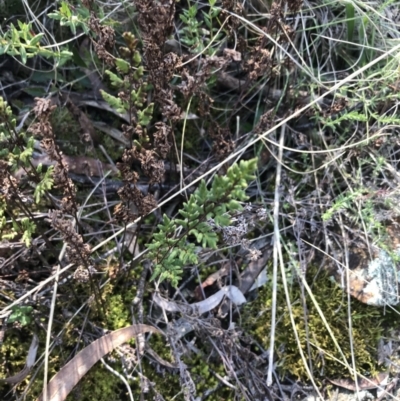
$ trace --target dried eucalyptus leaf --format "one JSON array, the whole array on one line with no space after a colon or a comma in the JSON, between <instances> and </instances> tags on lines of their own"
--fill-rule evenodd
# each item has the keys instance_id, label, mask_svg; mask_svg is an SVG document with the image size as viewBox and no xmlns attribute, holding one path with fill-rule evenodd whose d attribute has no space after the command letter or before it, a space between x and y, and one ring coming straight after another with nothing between
<instances>
[{"instance_id":1,"label":"dried eucalyptus leaf","mask_svg":"<svg viewBox=\"0 0 400 401\"><path fill-rule=\"evenodd\" d=\"M240 305L246 302L246 299L243 294L238 287L232 285L230 286L226 286L219 290L219 291L208 298L200 302L195 303L188 305L181 305L163 298L157 293L153 294L153 299L156 304L167 311L172 312L179 312L192 314L196 313L203 314L213 309L220 304L224 296L227 296L231 301L237 305Z\"/></svg>"},{"instance_id":2,"label":"dried eucalyptus leaf","mask_svg":"<svg viewBox=\"0 0 400 401\"><path fill-rule=\"evenodd\" d=\"M67 396L84 375L88 372L91 367L105 355L117 347L135 337L147 332L160 333L160 331L154 327L143 324L136 324L112 332L100 338L92 343L81 351L58 372L49 382L47 388L47 401L61 401L65 400ZM36 401L43 401L43 392Z\"/></svg>"}]
</instances>

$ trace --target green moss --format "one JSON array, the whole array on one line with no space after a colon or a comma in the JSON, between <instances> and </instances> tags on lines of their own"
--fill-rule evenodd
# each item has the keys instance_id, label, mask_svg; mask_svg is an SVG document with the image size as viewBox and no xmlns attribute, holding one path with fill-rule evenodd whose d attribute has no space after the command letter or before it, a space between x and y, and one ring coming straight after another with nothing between
<instances>
[{"instance_id":1,"label":"green moss","mask_svg":"<svg viewBox=\"0 0 400 401\"><path fill-rule=\"evenodd\" d=\"M31 326L26 326L21 330L10 328L6 331L5 338L0 350L0 377L4 378L12 376L18 373L24 368L32 339ZM27 390L28 398L33 400L37 398L42 391L43 387L43 372L39 372L35 379L31 384L30 388ZM49 360L49 377L52 377L60 367L60 360L59 356L51 354ZM26 390L31 378L30 374L17 385L17 393L20 394ZM5 396L14 386L14 384L10 384L0 381L0 394ZM46 335L44 331L37 332L40 345L44 344ZM34 367L32 373L36 371L36 367ZM43 349L39 348L39 352Z\"/></svg>"},{"instance_id":2,"label":"green moss","mask_svg":"<svg viewBox=\"0 0 400 401\"><path fill-rule=\"evenodd\" d=\"M131 270L129 277L124 280L118 285L114 280L110 281L107 285L102 288L102 298L104 303L106 314L106 327L110 330L116 330L131 325L132 323L130 310L132 301L136 295L137 289L135 284L136 271ZM126 286L125 284L129 282Z\"/></svg>"},{"instance_id":3,"label":"green moss","mask_svg":"<svg viewBox=\"0 0 400 401\"><path fill-rule=\"evenodd\" d=\"M106 321L98 321L99 317L94 310L90 315L90 320L110 330L114 330L131 325L130 306L137 290L135 283L140 273L140 269L130 271L125 279L117 283L117 279L113 280L102 288L102 297L106 311ZM95 401L124 400L128 399L126 385L99 362L84 376L66 400ZM225 377L224 366L218 358L210 360L206 344L200 342L196 345L204 354L187 354L182 358L187 366L196 387L197 396L204 394L207 390L215 388L219 383L219 379L214 376L212 370ZM7 377L20 371L24 366L32 335L29 331L32 327L24 329L25 336L20 331L14 330L7 331L6 338L1 350L2 365L0 377ZM86 344L83 338L77 344L77 335L82 329L86 330L85 321L85 316L78 316L67 325L62 325L65 330L61 339L61 344L52 350L49 362L49 377L53 377L65 364L78 349L82 349ZM142 358L140 367L141 371L154 385L156 391L162 395L166 401L172 400L181 401L185 400L178 370L156 367L148 358ZM164 337L160 335L154 335L149 338L149 343L153 350L165 360L174 363L174 359ZM35 399L41 393L43 386L43 369L42 367L27 394L29 399ZM235 398L232 390L227 387L223 387L209 397L210 401L231 400ZM135 400L141 397L140 379L136 372L132 371L133 380L128 380ZM122 368L117 353L113 353L117 362L112 363L105 359L115 371L122 373ZM86 292L91 290L89 286L80 285L75 287L78 298L82 297L84 292L87 300ZM39 331L40 353L45 343L46 331ZM27 387L30 376L17 387L20 395ZM7 392L12 386L0 382L0 393ZM54 321L54 330L59 331L58 322ZM150 387L149 399L155 396ZM149 306L145 303L145 310Z\"/></svg>"},{"instance_id":4,"label":"green moss","mask_svg":"<svg viewBox=\"0 0 400 401\"><path fill-rule=\"evenodd\" d=\"M25 333L25 330L21 331L14 329L8 330L3 343L0 349L0 376L2 379L17 374L24 367L30 344L27 342L33 337L30 335ZM0 381L0 390L4 387L8 388L9 385Z\"/></svg>"},{"instance_id":5,"label":"green moss","mask_svg":"<svg viewBox=\"0 0 400 401\"><path fill-rule=\"evenodd\" d=\"M116 330L120 328L126 327L130 325L129 313L129 309L127 309L123 302L122 295L117 294L109 297L108 301L107 299L106 315L108 327L113 330Z\"/></svg>"},{"instance_id":6,"label":"green moss","mask_svg":"<svg viewBox=\"0 0 400 401\"><path fill-rule=\"evenodd\" d=\"M345 376L350 374L343 364L337 362L334 358L344 361L342 357L330 335L310 297L306 295L305 299L306 313L301 298L301 292L299 283L294 283L289 290L291 295L291 306L296 328L299 336L302 350L307 359L309 354L311 358L308 362L314 377L318 381L326 377ZM390 316L384 313L383 309L365 305L356 300L352 299L350 304L352 325L352 338L357 371L363 374L372 374L379 370L376 360L377 341L383 334L386 323L390 322L393 328L393 319L399 320L397 315ZM348 312L347 296L340 287L323 272L316 277L316 271L315 267L310 267L306 278L311 287L313 295L324 315L327 322L349 365L352 367ZM292 375L301 380L308 380L308 376L300 355L285 299L285 294L281 283L279 283L275 350L277 357L277 368L282 376L287 374ZM245 325L265 348L269 348L270 344L271 318L271 285L265 285L259 292L257 300L245 307L244 312L244 319Z\"/></svg>"},{"instance_id":7,"label":"green moss","mask_svg":"<svg viewBox=\"0 0 400 401\"><path fill-rule=\"evenodd\" d=\"M223 364L219 359L211 360L205 356L210 354L201 348L205 348L205 344L198 343L197 345L205 354L196 354L194 353L182 355L182 361L187 367L196 388L196 396L200 396L206 391L214 388L220 383L219 379L211 372L216 372L222 376L226 375ZM163 375L158 372L144 358L143 363L145 373L149 380L155 383L155 388L167 401L171 400L184 401L185 399L180 381L180 374L178 370L174 370L166 369ZM162 358L174 364L174 361L170 349L165 342L165 338L161 336L152 336L149 343L153 350ZM230 400L235 399L233 391L227 387L223 386L206 399L211 401Z\"/></svg>"},{"instance_id":8,"label":"green moss","mask_svg":"<svg viewBox=\"0 0 400 401\"><path fill-rule=\"evenodd\" d=\"M120 400L127 399L125 395L127 391L125 386L119 378L115 375L114 375L105 368L103 364L98 363L83 377L79 383L67 398L66 401L92 401L94 400L99 401ZM113 365L113 369L117 370Z\"/></svg>"}]
</instances>

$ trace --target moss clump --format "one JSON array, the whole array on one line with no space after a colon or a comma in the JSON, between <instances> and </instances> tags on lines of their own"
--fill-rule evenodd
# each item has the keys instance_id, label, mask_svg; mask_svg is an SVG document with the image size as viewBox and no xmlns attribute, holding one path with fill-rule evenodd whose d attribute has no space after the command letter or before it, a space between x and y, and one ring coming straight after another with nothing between
<instances>
[{"instance_id":1,"label":"moss clump","mask_svg":"<svg viewBox=\"0 0 400 401\"><path fill-rule=\"evenodd\" d=\"M19 373L24 368L32 339L32 325L28 325L20 329L9 327L6 332L5 337L0 349L0 375L1 379L15 375ZM0 399L5 401L15 399L15 393L20 395L27 390L27 399L35 400L43 390L43 375L41 371L31 383L32 374L36 373L36 365L27 377L16 385L0 381ZM49 364L49 377L52 377L60 369L59 356L50 355ZM46 333L42 331L37 332L40 345L45 343ZM43 349L39 347L39 352Z\"/></svg>"},{"instance_id":2,"label":"moss clump","mask_svg":"<svg viewBox=\"0 0 400 401\"><path fill-rule=\"evenodd\" d=\"M200 342L196 344L203 353L188 353L182 356L182 361L187 367L196 388L196 397L201 397L205 392L215 388L220 384L220 380L212 373L214 372L224 377L226 373L223 363L219 358L209 358L210 353L206 350L207 344ZM180 380L180 373L178 369L173 370L167 368L158 370L145 359L142 360L144 372L150 381L154 383L156 391L160 393L166 400L184 401L186 399L182 390L182 386ZM152 336L149 342L151 347L161 358L174 364L170 349L166 344L165 338L161 336ZM235 399L234 391L226 386L223 386L206 398L211 401L230 400Z\"/></svg>"},{"instance_id":3,"label":"moss clump","mask_svg":"<svg viewBox=\"0 0 400 401\"><path fill-rule=\"evenodd\" d=\"M7 377L12 376L20 372L24 368L32 335L26 332L25 330L9 329L1 346L0 351L0 378L4 379ZM0 380L0 392L7 392L11 387L10 385Z\"/></svg>"},{"instance_id":4,"label":"moss clump","mask_svg":"<svg viewBox=\"0 0 400 401\"><path fill-rule=\"evenodd\" d=\"M126 306L120 294L114 294L116 295L111 295L107 301L106 316L108 327L114 330L129 326L131 324L129 316L129 310Z\"/></svg>"},{"instance_id":5,"label":"moss clump","mask_svg":"<svg viewBox=\"0 0 400 401\"><path fill-rule=\"evenodd\" d=\"M80 401L91 401L95 400L98 401L121 400L128 399L127 394L127 389L119 378L111 373L100 363L98 363L85 375L67 398L67 401L79 400ZM112 368L118 370L114 365Z\"/></svg>"},{"instance_id":6,"label":"moss clump","mask_svg":"<svg viewBox=\"0 0 400 401\"><path fill-rule=\"evenodd\" d=\"M310 297L304 289L306 302L302 302L300 284L296 282L289 289L291 296L291 307L302 350L307 359L314 377L318 381L328 377L339 377L351 376L350 372L339 362L333 358L344 361ZM383 309L363 304L353 298L350 303L352 326L352 338L357 372L366 375L376 373L379 368L376 359L377 341L383 334L385 326L389 321L393 327L393 318L400 319L393 316L385 315ZM348 364L352 367L347 296L339 286L330 278L326 272L317 272L316 267L309 267L306 278L312 290L313 296L321 309L330 328L345 357ZM307 382L308 376L299 351L286 303L284 289L279 282L275 349L277 357L278 369L281 375L290 375ZM271 321L272 288L270 282L259 291L258 299L245 307L244 320L246 325L263 347L268 348L270 339Z\"/></svg>"}]
</instances>

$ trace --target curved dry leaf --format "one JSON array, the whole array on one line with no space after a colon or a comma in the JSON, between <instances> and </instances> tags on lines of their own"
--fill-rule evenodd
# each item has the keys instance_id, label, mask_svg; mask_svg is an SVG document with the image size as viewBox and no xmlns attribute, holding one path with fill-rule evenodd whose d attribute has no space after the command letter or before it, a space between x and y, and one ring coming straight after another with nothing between
<instances>
[{"instance_id":1,"label":"curved dry leaf","mask_svg":"<svg viewBox=\"0 0 400 401\"><path fill-rule=\"evenodd\" d=\"M13 376L1 380L11 384L16 384L22 381L29 373L36 360L36 356L38 348L39 342L38 338L36 334L34 334L28 353L28 354L24 368L17 374Z\"/></svg>"},{"instance_id":2,"label":"curved dry leaf","mask_svg":"<svg viewBox=\"0 0 400 401\"><path fill-rule=\"evenodd\" d=\"M100 338L92 343L81 351L58 372L49 382L47 388L47 401L64 401L70 392L79 381L97 361L117 347L135 337L146 332L161 333L159 330L152 326L141 324L136 324L115 331ZM43 401L43 392L36 401Z\"/></svg>"},{"instance_id":3,"label":"curved dry leaf","mask_svg":"<svg viewBox=\"0 0 400 401\"><path fill-rule=\"evenodd\" d=\"M224 287L214 294L208 298L200 302L195 303L188 305L181 305L171 301L169 301L161 297L158 293L154 293L153 298L154 302L159 306L169 312L196 313L202 314L207 312L215 308L222 300L225 295L235 304L240 305L246 302L246 299L243 294L238 287L231 285Z\"/></svg>"},{"instance_id":4,"label":"curved dry leaf","mask_svg":"<svg viewBox=\"0 0 400 401\"><path fill-rule=\"evenodd\" d=\"M333 384L351 391L356 391L357 389L362 390L369 390L377 388L377 387L386 385L387 378L389 377L389 372L383 372L378 374L375 378L359 378L356 385L355 381L351 379L338 379L336 380L327 378Z\"/></svg>"},{"instance_id":5,"label":"curved dry leaf","mask_svg":"<svg viewBox=\"0 0 400 401\"><path fill-rule=\"evenodd\" d=\"M205 288L212 285L217 281L221 279L229 274L231 268L231 264L227 262L217 271L214 273L208 276L205 281L204 281L196 287L194 291L195 293L196 298L203 299L201 288Z\"/></svg>"}]
</instances>

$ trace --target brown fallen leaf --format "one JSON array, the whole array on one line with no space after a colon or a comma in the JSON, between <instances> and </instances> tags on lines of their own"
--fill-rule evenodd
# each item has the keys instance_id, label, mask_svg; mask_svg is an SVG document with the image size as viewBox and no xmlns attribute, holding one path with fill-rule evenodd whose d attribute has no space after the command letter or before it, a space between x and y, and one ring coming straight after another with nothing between
<instances>
[{"instance_id":1,"label":"brown fallen leaf","mask_svg":"<svg viewBox=\"0 0 400 401\"><path fill-rule=\"evenodd\" d=\"M382 385L386 385L385 381L386 381L389 375L388 372L379 373L375 378L366 379L368 378L359 378L357 381L357 386L354 380L350 379L338 379L336 380L327 378L333 384L351 391L356 391L358 387L359 390L369 390L374 389Z\"/></svg>"},{"instance_id":2,"label":"brown fallen leaf","mask_svg":"<svg viewBox=\"0 0 400 401\"><path fill-rule=\"evenodd\" d=\"M224 264L219 270L212 274L208 276L206 280L196 287L194 291L195 298L199 300L203 300L204 299L202 289L212 285L217 281L228 275L231 267L230 268L230 263L224 263Z\"/></svg>"},{"instance_id":3,"label":"brown fallen leaf","mask_svg":"<svg viewBox=\"0 0 400 401\"><path fill-rule=\"evenodd\" d=\"M47 386L47 401L63 401L83 376L88 372L91 367L105 355L110 352L115 348L135 337L146 332L161 333L159 330L152 326L141 324L136 324L115 331L100 338L92 343L81 351L58 372L50 381ZM42 393L35 401L45 401Z\"/></svg>"}]
</instances>

